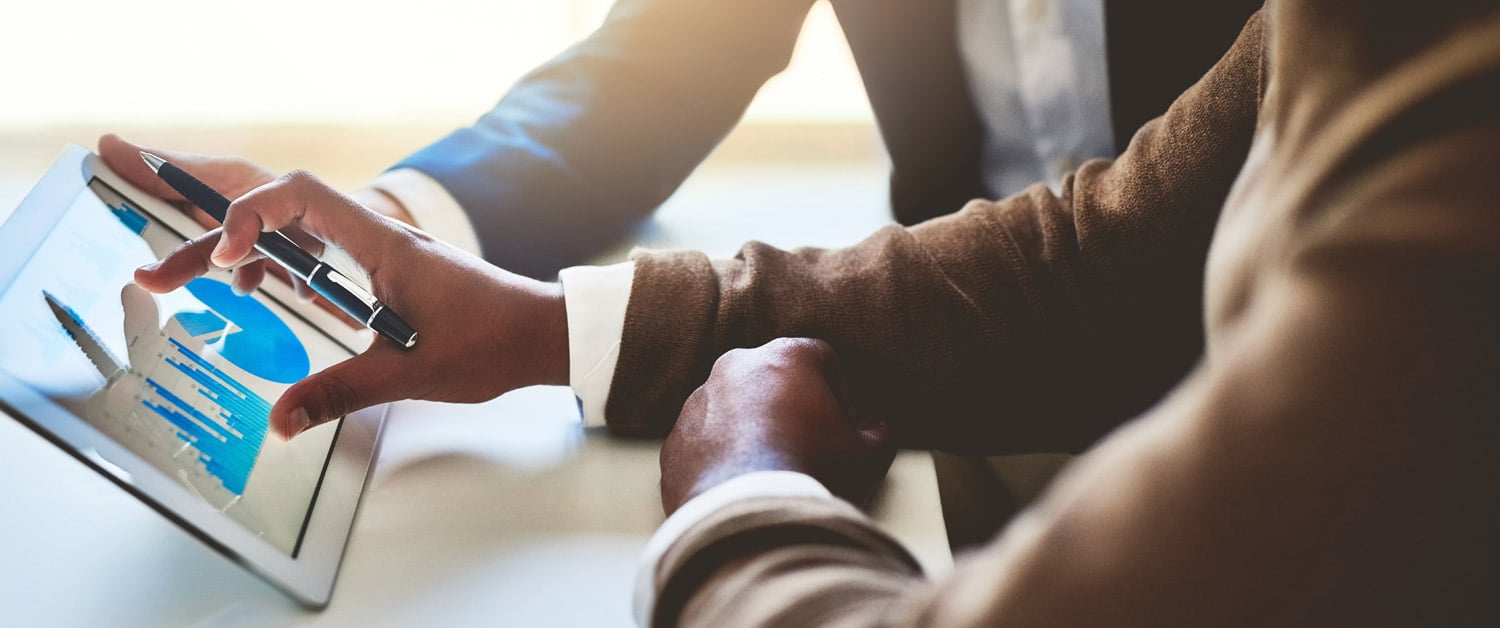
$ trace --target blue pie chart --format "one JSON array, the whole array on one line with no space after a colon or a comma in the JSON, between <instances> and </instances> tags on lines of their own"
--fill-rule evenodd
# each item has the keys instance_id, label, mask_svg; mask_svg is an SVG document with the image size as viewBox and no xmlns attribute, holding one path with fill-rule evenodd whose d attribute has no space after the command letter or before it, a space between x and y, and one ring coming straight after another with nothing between
<instances>
[{"instance_id":1,"label":"blue pie chart","mask_svg":"<svg viewBox=\"0 0 1500 628\"><path fill-rule=\"evenodd\" d=\"M291 384L304 378L310 373L310 361L306 349L290 328L264 305L252 297L236 295L226 283L206 278L197 278L186 285L187 291L212 310L208 312L181 312L174 316L193 337L221 331L226 328L225 319L239 329L210 344L223 358L248 373L273 382Z\"/></svg>"}]
</instances>

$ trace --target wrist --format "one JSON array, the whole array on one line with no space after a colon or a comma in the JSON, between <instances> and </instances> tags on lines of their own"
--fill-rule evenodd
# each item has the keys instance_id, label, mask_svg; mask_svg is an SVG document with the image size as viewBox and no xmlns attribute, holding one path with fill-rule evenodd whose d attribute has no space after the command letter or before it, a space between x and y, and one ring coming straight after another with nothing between
<instances>
[{"instance_id":1,"label":"wrist","mask_svg":"<svg viewBox=\"0 0 1500 628\"><path fill-rule=\"evenodd\" d=\"M732 454L722 457L700 472L686 494L679 496L676 507L716 487L742 476L754 473L773 471L778 472L792 472L812 476L809 470L788 462L786 458L779 453L765 448L751 448L736 455ZM675 506L670 509L675 511Z\"/></svg>"},{"instance_id":2,"label":"wrist","mask_svg":"<svg viewBox=\"0 0 1500 628\"><path fill-rule=\"evenodd\" d=\"M414 218L400 201L393 196L375 187L365 187L357 190L349 195L363 206L377 213L399 221L405 224L421 228L416 223Z\"/></svg>"},{"instance_id":3,"label":"wrist","mask_svg":"<svg viewBox=\"0 0 1500 628\"><path fill-rule=\"evenodd\" d=\"M534 354L529 368L535 369L533 385L569 385L569 347L568 328L564 293L559 282L533 282L531 314L524 333L533 339Z\"/></svg>"},{"instance_id":4,"label":"wrist","mask_svg":"<svg viewBox=\"0 0 1500 628\"><path fill-rule=\"evenodd\" d=\"M550 367L547 369L548 385L567 385L569 381L569 339L564 292L559 282L545 283L544 301L546 334Z\"/></svg>"}]
</instances>

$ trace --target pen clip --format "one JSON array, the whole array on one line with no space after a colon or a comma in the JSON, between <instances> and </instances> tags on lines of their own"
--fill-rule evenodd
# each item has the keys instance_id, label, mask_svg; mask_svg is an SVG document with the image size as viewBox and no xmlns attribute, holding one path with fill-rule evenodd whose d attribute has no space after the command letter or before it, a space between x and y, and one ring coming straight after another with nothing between
<instances>
[{"instance_id":1,"label":"pen clip","mask_svg":"<svg viewBox=\"0 0 1500 628\"><path fill-rule=\"evenodd\" d=\"M327 272L327 278L332 282L342 287L372 310L374 310L380 306L378 299L370 292L365 288L347 276L330 266Z\"/></svg>"}]
</instances>

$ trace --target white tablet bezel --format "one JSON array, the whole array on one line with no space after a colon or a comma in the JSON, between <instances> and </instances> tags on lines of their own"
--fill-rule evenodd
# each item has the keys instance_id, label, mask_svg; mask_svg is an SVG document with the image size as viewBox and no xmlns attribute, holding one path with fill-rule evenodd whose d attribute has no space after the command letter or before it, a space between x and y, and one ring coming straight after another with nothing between
<instances>
[{"instance_id":1,"label":"white tablet bezel","mask_svg":"<svg viewBox=\"0 0 1500 628\"><path fill-rule=\"evenodd\" d=\"M24 383L0 371L0 406L38 433L111 480L216 551L257 574L308 608L322 608L328 603L366 480L372 467L387 405L361 410L342 419L295 557L278 549L198 497L174 479ZM0 292L6 289L77 196L86 192L89 179L98 177L156 220L190 238L206 231L190 217L123 180L86 148L70 145L0 228ZM300 303L289 286L271 279L260 290L328 335L352 355L368 344L371 337L366 330L354 330L314 305Z\"/></svg>"}]
</instances>

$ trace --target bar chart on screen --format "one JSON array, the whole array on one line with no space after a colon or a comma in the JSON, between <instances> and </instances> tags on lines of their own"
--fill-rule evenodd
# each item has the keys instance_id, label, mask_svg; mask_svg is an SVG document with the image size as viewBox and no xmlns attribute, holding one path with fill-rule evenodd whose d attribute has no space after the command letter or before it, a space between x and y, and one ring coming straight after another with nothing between
<instances>
[{"instance_id":1,"label":"bar chart on screen","mask_svg":"<svg viewBox=\"0 0 1500 628\"><path fill-rule=\"evenodd\" d=\"M206 309L189 309L173 313L162 330L138 329L128 338L133 354L143 353L135 347L145 347L144 362L133 360L133 373L145 386L137 388L140 406L164 421L181 444L172 455L179 472L210 501L222 507L235 502L244 492L266 436L272 403L262 391L275 391L306 376L310 367L307 353L291 330L263 305L251 297L234 295L225 283L201 277L185 287Z\"/></svg>"},{"instance_id":2,"label":"bar chart on screen","mask_svg":"<svg viewBox=\"0 0 1500 628\"><path fill-rule=\"evenodd\" d=\"M107 384L88 402L89 421L182 482L219 509L228 509L244 494L266 436L272 402L286 384L307 376L310 362L306 350L288 326L253 298L233 294L225 283L200 277L184 289L193 305L162 316L159 299L132 285L121 291L125 342L129 349L129 364L106 369L107 359L94 360ZM53 309L64 328L87 355L102 355L97 336L65 303Z\"/></svg>"},{"instance_id":3,"label":"bar chart on screen","mask_svg":"<svg viewBox=\"0 0 1500 628\"><path fill-rule=\"evenodd\" d=\"M178 428L176 437L193 447L205 471L219 480L225 490L236 495L242 494L265 436L271 404L175 339L168 339L176 353L164 358L165 373L145 378L146 384L155 395L142 400L142 405ZM190 390L194 403L174 392ZM206 404L210 406L209 413L199 409Z\"/></svg>"},{"instance_id":4,"label":"bar chart on screen","mask_svg":"<svg viewBox=\"0 0 1500 628\"><path fill-rule=\"evenodd\" d=\"M295 555L342 423L333 420L289 442L267 437L271 410L290 386L350 354L323 335L298 312L261 290L244 297L231 290L232 272L215 269L177 289L153 294L134 281L135 271L179 247L185 238L96 178L72 202L11 283L0 291L0 316L13 330L0 344L0 369L87 425L68 424L91 441L118 444L85 451L109 476L168 494L193 496L283 553Z\"/></svg>"}]
</instances>

